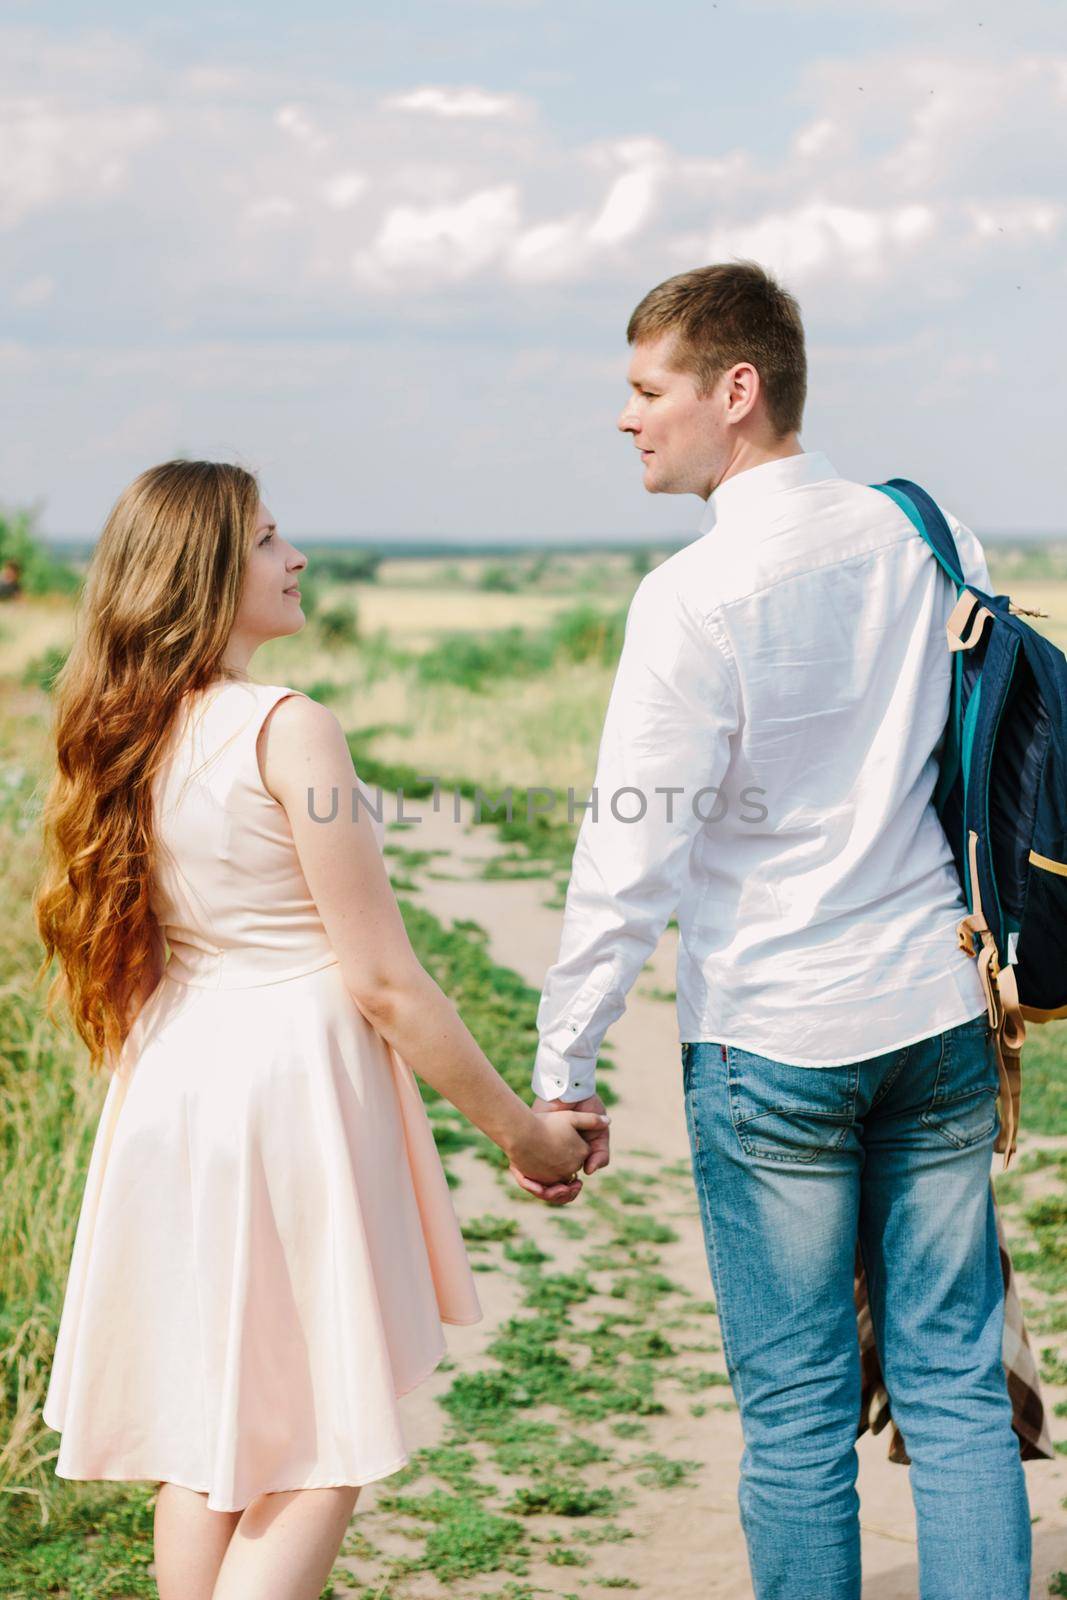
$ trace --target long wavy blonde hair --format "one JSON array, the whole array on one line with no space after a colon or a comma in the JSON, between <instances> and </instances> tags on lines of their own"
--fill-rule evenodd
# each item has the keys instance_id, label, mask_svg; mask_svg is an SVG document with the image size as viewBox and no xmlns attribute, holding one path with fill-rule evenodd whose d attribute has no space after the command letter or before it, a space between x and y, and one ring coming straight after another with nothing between
<instances>
[{"instance_id":1,"label":"long wavy blonde hair","mask_svg":"<svg viewBox=\"0 0 1067 1600\"><path fill-rule=\"evenodd\" d=\"M57 766L43 808L43 867L32 902L45 955L35 979L39 984L56 955L60 967L46 994L46 1015L55 1023L57 1003L64 1002L89 1053L90 1071L117 1057L132 1021L130 1010L158 960L161 938L148 898L153 854L151 787L169 728L185 693L236 675L221 660L237 613L260 497L257 479L238 465L205 461L171 461L143 471L119 496L96 543L77 607L74 643L54 686Z\"/></svg>"}]
</instances>

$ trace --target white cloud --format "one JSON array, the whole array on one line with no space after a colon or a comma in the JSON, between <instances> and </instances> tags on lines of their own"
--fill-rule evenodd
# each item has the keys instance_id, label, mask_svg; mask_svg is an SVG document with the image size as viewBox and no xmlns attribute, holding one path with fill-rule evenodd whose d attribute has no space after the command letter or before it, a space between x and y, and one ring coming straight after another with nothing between
<instances>
[{"instance_id":1,"label":"white cloud","mask_svg":"<svg viewBox=\"0 0 1067 1600\"><path fill-rule=\"evenodd\" d=\"M355 171L343 171L333 175L321 185L320 192L327 205L333 210L347 210L363 195L369 183L366 174Z\"/></svg>"},{"instance_id":2,"label":"white cloud","mask_svg":"<svg viewBox=\"0 0 1067 1600\"><path fill-rule=\"evenodd\" d=\"M0 101L0 224L12 228L36 212L64 203L75 205L107 199L125 188L134 155L163 137L164 123L159 113L147 106L107 107L68 110L43 97L25 96Z\"/></svg>"},{"instance_id":3,"label":"white cloud","mask_svg":"<svg viewBox=\"0 0 1067 1600\"><path fill-rule=\"evenodd\" d=\"M853 59L816 62L808 67L803 78L820 117L831 117L838 123L850 154L844 170L878 191L925 198L941 192L1042 190L1061 187L1065 154L1064 109L1067 55L1026 51L989 58L946 49L938 51L895 50Z\"/></svg>"},{"instance_id":4,"label":"white cloud","mask_svg":"<svg viewBox=\"0 0 1067 1600\"><path fill-rule=\"evenodd\" d=\"M589 165L603 169L613 169L621 165L625 167L654 167L673 154L669 145L657 138L638 136L597 142L588 151Z\"/></svg>"},{"instance_id":5,"label":"white cloud","mask_svg":"<svg viewBox=\"0 0 1067 1600\"><path fill-rule=\"evenodd\" d=\"M476 87L452 88L437 86L424 86L388 97L382 104L389 110L427 114L439 117L467 119L508 118L518 116L524 107L520 98L511 94L493 93Z\"/></svg>"},{"instance_id":6,"label":"white cloud","mask_svg":"<svg viewBox=\"0 0 1067 1600\"><path fill-rule=\"evenodd\" d=\"M131 84L136 84L140 93L152 93L162 73L154 59L130 35L98 26L65 34L62 30L13 24L3 26L0 36L0 94L16 95L32 82L36 94L76 91L79 87L105 91L110 99L126 98Z\"/></svg>"},{"instance_id":7,"label":"white cloud","mask_svg":"<svg viewBox=\"0 0 1067 1600\"><path fill-rule=\"evenodd\" d=\"M515 240L509 255L508 266L510 273L517 281L532 283L558 281L570 278L580 272L588 256L585 244L581 214L572 215L531 226Z\"/></svg>"},{"instance_id":8,"label":"white cloud","mask_svg":"<svg viewBox=\"0 0 1067 1600\"><path fill-rule=\"evenodd\" d=\"M20 308L32 309L49 303L54 297L56 289L55 279L47 274L39 274L21 283L13 292L11 298L13 305Z\"/></svg>"},{"instance_id":9,"label":"white cloud","mask_svg":"<svg viewBox=\"0 0 1067 1600\"><path fill-rule=\"evenodd\" d=\"M647 223L652 212L656 193L658 174L656 167L650 165L622 174L612 185L599 212L590 226L588 234L589 241L594 244L619 244L629 239Z\"/></svg>"},{"instance_id":10,"label":"white cloud","mask_svg":"<svg viewBox=\"0 0 1067 1600\"><path fill-rule=\"evenodd\" d=\"M466 278L496 260L518 230L519 198L515 184L501 184L477 191L457 203L424 207L398 206L389 209L369 250L357 253L352 264L357 281L369 286L388 287L396 274L409 273L421 278L452 280Z\"/></svg>"},{"instance_id":11,"label":"white cloud","mask_svg":"<svg viewBox=\"0 0 1067 1600\"><path fill-rule=\"evenodd\" d=\"M792 151L802 162L825 156L836 146L840 145L842 136L840 127L836 120L830 117L821 117L799 129L792 142Z\"/></svg>"},{"instance_id":12,"label":"white cloud","mask_svg":"<svg viewBox=\"0 0 1067 1600\"><path fill-rule=\"evenodd\" d=\"M658 140L632 139L594 147L589 154L589 165L596 170L622 162L628 169L613 178L598 208L593 213L577 211L529 226L515 241L506 263L509 274L519 282L560 282L584 276L604 254L633 241L648 226L655 208L659 186L671 163L671 152Z\"/></svg>"},{"instance_id":13,"label":"white cloud","mask_svg":"<svg viewBox=\"0 0 1067 1600\"><path fill-rule=\"evenodd\" d=\"M493 270L522 283L564 282L581 278L599 256L633 242L647 227L655 208L659 186L669 165L670 151L658 141L642 139L592 147L586 162L597 173L608 164L616 170L604 194L589 207L538 220L525 221L521 191L516 183L498 184L442 203L390 207L369 247L356 253L353 265L357 280L366 287L388 288L398 273L427 284L459 281Z\"/></svg>"},{"instance_id":14,"label":"white cloud","mask_svg":"<svg viewBox=\"0 0 1067 1600\"><path fill-rule=\"evenodd\" d=\"M531 115L532 101L476 85L416 84L381 101L332 81L285 96L269 72L210 64L169 66L164 56L136 56L139 100L127 105L112 69L111 35L90 35L52 50L47 35L22 33L15 57L28 80L50 84L52 92L2 97L6 71L0 66L0 223L15 226L41 214L106 199L127 209L135 247L146 214L201 240L195 259L157 253L143 290L194 296L222 287L278 295L315 316L343 307L353 291L387 294L396 281L430 295L478 279L505 296L512 286L580 286L606 274L636 287L666 266L747 253L816 292L843 275L859 293L887 283L900 295L920 284L922 293L966 293L966 273L1009 238L1016 252L1049 250L1061 226L1056 139L1067 91L1067 61L1024 52L1001 62L903 52L809 62L791 102L803 108L776 148L746 149L730 124L685 153L645 131L589 142L568 140ZM33 273L32 264L3 286L9 299ZM260 249L263 227L279 249ZM41 70L29 73L34 48Z\"/></svg>"},{"instance_id":15,"label":"white cloud","mask_svg":"<svg viewBox=\"0 0 1067 1600\"><path fill-rule=\"evenodd\" d=\"M250 72L244 69L207 65L201 65L189 69L182 74L180 80L181 87L193 95L211 98L244 92L254 87L254 80Z\"/></svg>"},{"instance_id":16,"label":"white cloud","mask_svg":"<svg viewBox=\"0 0 1067 1600\"><path fill-rule=\"evenodd\" d=\"M917 407L930 408L959 404L980 385L998 376L1002 371L1002 364L996 354L987 350L949 354L936 363L916 364L917 382L914 394L914 402Z\"/></svg>"},{"instance_id":17,"label":"white cloud","mask_svg":"<svg viewBox=\"0 0 1067 1600\"><path fill-rule=\"evenodd\" d=\"M295 104L288 104L279 108L275 116L276 125L310 150L317 152L327 148L331 142L330 138L317 129L301 107Z\"/></svg>"},{"instance_id":18,"label":"white cloud","mask_svg":"<svg viewBox=\"0 0 1067 1600\"><path fill-rule=\"evenodd\" d=\"M295 202L288 197L277 195L272 195L248 202L243 213L251 222L284 222L290 220L296 213L297 208Z\"/></svg>"},{"instance_id":19,"label":"white cloud","mask_svg":"<svg viewBox=\"0 0 1067 1600\"><path fill-rule=\"evenodd\" d=\"M486 29L461 42L443 23L414 78L398 18L377 33L396 94L366 86L311 28L295 59L272 52L266 36L233 67L184 21L122 34L65 25L0 33L0 297L28 344L0 351L22 401L18 427L0 438L0 478L21 498L47 491L55 530L88 529L126 477L181 445L213 457L246 451L267 469L271 494L284 481L317 528L445 526L476 537L498 530L516 480L533 486L521 509L528 531L682 526L684 507L611 496L618 446L611 421L623 391L625 314L647 288L676 268L753 253L798 288L813 344L812 440L848 470L863 465L945 476L947 459L990 523L1016 516L1050 526L1060 515L1051 474L1063 384L1047 316L1062 283L1067 60L1015 26L1035 0L1015 0L996 60L972 32L906 31L904 47L849 58L834 24L806 29L798 49L769 33L767 62L739 64L724 95L705 72L698 114L655 92L662 68L642 72L642 40L631 32L613 49L610 98L595 75L604 63L560 50L567 74L550 79L493 32L502 0L483 0ZM433 344L444 326L469 390L452 428L435 427L453 395L455 366ZM1009 408L990 403L1022 347L1036 375ZM776 84L757 132L737 107L767 65ZM536 472L561 435L581 440L582 471ZM351 380L373 363L389 405ZM427 459L413 483L403 455L416 435ZM701 64L677 59L670 66L688 95ZM473 486L468 461L479 440L492 464ZM360 450L359 495L352 501L352 441ZM461 79L450 86L421 80L436 72Z\"/></svg>"},{"instance_id":20,"label":"white cloud","mask_svg":"<svg viewBox=\"0 0 1067 1600\"><path fill-rule=\"evenodd\" d=\"M770 181L749 152L742 149L735 149L722 156L683 157L671 156L666 176L669 180L670 198L675 208L688 214L698 206L706 216L708 206L722 207L733 203L752 204L754 198L769 193L777 194L781 185L780 169L776 168L775 178Z\"/></svg>"},{"instance_id":21,"label":"white cloud","mask_svg":"<svg viewBox=\"0 0 1067 1600\"><path fill-rule=\"evenodd\" d=\"M70 459L80 465L101 459L112 459L117 457L150 458L162 437L173 439L179 434L180 403L176 396L164 394L148 397L118 417L107 414L97 417L71 450Z\"/></svg>"},{"instance_id":22,"label":"white cloud","mask_svg":"<svg viewBox=\"0 0 1067 1600\"><path fill-rule=\"evenodd\" d=\"M994 240L1001 236L1011 239L1024 240L1035 235L1041 238L1051 237L1059 228L1064 216L1064 205L1047 199L1016 199L994 204L968 204L966 210L971 219L974 236L981 241Z\"/></svg>"},{"instance_id":23,"label":"white cloud","mask_svg":"<svg viewBox=\"0 0 1067 1600\"><path fill-rule=\"evenodd\" d=\"M954 22L963 22L971 32L972 42L976 44L982 37L981 30L987 26L986 19L976 15L973 0L938 0L933 8L927 0L869 0L868 9L871 13L887 13L907 17L917 16L929 20L941 29ZM749 0L753 6L762 10L782 11L789 10L815 15L833 16L844 13L850 21L855 15L855 0ZM1062 8L1059 0L1012 0L1011 23L1017 29L1031 22L1035 24L1046 20L1056 25L1062 22Z\"/></svg>"},{"instance_id":24,"label":"white cloud","mask_svg":"<svg viewBox=\"0 0 1067 1600\"><path fill-rule=\"evenodd\" d=\"M915 204L881 208L865 208L816 201L790 209L771 212L752 220L717 225L706 242L706 259L719 260L735 256L755 259L798 285L820 276L840 272L870 280L887 277L896 267L899 259L932 235L937 217L931 207Z\"/></svg>"},{"instance_id":25,"label":"white cloud","mask_svg":"<svg viewBox=\"0 0 1067 1600\"><path fill-rule=\"evenodd\" d=\"M52 49L43 31L14 50L23 78L50 86L32 97L5 91L7 30L0 28L0 225L26 228L27 250L0 280L8 303L49 272L49 256L33 259L34 226L62 227L76 207L109 202L108 239L98 241L96 280L112 241L128 228L127 263L137 260L136 310L149 322L233 293L242 316L273 309L282 294L291 315L316 323L399 287L428 298L420 313L432 319L453 316L453 291L475 281L503 304L516 288L557 292L564 308L599 280L618 285L626 298L677 267L739 255L755 256L804 289L806 305L847 320L878 296L960 299L1010 241L1014 275L1022 260L1050 259L1063 231L1061 134L1067 87L1067 60L1024 52L995 63L952 54L885 52L862 58L811 59L782 105L778 134L747 148L734 123L710 121L703 146L690 139L684 152L645 130L593 141L576 140L531 115L533 102L519 94L466 85L417 84L383 98L353 89L336 76L286 84L258 67L168 65L165 55L110 51L111 35L93 35ZM172 229L198 241L195 252L167 251L158 242ZM77 290L91 316L91 266Z\"/></svg>"}]
</instances>

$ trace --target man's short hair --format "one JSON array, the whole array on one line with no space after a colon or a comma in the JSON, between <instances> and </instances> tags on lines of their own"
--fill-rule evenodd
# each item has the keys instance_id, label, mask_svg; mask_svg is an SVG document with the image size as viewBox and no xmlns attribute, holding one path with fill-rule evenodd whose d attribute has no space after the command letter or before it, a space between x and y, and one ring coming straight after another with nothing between
<instances>
[{"instance_id":1,"label":"man's short hair","mask_svg":"<svg viewBox=\"0 0 1067 1600\"><path fill-rule=\"evenodd\" d=\"M755 261L736 261L697 268L671 277L653 288L634 309L626 331L629 344L653 340L668 332L676 335L671 367L694 374L699 394L708 395L723 372L740 361L750 362L758 372L769 421L779 438L800 430L806 396L807 374L803 325L797 300Z\"/></svg>"}]
</instances>

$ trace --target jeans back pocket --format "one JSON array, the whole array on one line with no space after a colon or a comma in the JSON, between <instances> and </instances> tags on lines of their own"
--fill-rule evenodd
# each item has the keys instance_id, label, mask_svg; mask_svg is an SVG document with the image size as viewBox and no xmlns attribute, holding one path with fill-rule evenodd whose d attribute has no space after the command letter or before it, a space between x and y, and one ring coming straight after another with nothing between
<instances>
[{"instance_id":1,"label":"jeans back pocket","mask_svg":"<svg viewBox=\"0 0 1067 1600\"><path fill-rule=\"evenodd\" d=\"M800 1067L731 1047L727 1055L728 1095L731 1119L742 1149L751 1156L782 1162L811 1163L826 1153L842 1149L855 1122L860 1063L822 1067Z\"/></svg>"},{"instance_id":2,"label":"jeans back pocket","mask_svg":"<svg viewBox=\"0 0 1067 1600\"><path fill-rule=\"evenodd\" d=\"M994 1042L987 1016L985 1012L942 1033L942 1051L930 1103L920 1115L920 1122L956 1148L962 1149L986 1139L995 1139L998 1124L997 1097L999 1090L999 1076Z\"/></svg>"}]
</instances>

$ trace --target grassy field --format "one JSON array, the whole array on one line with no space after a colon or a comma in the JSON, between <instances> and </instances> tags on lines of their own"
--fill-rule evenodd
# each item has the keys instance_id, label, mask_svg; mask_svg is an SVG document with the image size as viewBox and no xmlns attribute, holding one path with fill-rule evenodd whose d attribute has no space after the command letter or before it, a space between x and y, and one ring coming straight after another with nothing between
<instances>
[{"instance_id":1,"label":"grassy field","mask_svg":"<svg viewBox=\"0 0 1067 1600\"><path fill-rule=\"evenodd\" d=\"M71 1486L53 1477L56 1436L42 1426L40 1411L102 1084L88 1078L81 1048L44 1021L31 979L40 957L28 903L37 868L39 805L50 767L48 675L71 638L72 601L42 596L0 608L0 869L4 927L0 942L0 1065L4 1201L0 1235L0 1353L4 1373L0 1454L0 1591L15 1600L46 1595L113 1600L156 1593L151 1577L151 1495L140 1485ZM617 555L386 560L372 582L313 581L314 603L303 633L260 650L251 667L257 681L298 686L331 704L350 736L358 770L373 783L415 772L466 786L588 788L626 607L645 563ZM533 1595L520 1581L523 1518L543 1509L519 1491L507 1517L490 1516L476 1468L478 1450L493 1452L544 1486L554 1454L569 1449L571 1516L601 1518L606 1539L623 1491L594 1505L581 1503L581 1448L565 1428L590 1405L623 1437L639 1437L671 1344L656 1345L657 1305L672 1289L656 1279L656 1226L643 1212L640 1180L601 1185L588 1225L590 1262L623 1261L620 1326L602 1325L591 1347L598 1374L577 1393L563 1379L577 1333L542 1358L541 1379L561 1397L548 1433L515 1417L548 1338L545 1325L503 1329L498 1342L499 1381L460 1385L445 1403L455 1424L449 1457L434 1466L454 1487L447 1518L433 1499L403 1497L404 1475L392 1479L397 1514L410 1515L418 1562L461 1595L471 1574L504 1573L501 1600ZM1023 1128L1046 1141L1000 1183L1024 1284L1031 1331L1042 1334L1044 1371L1054 1397L1067 1380L1067 1024L1033 1031L1024 1059ZM463 1015L503 1074L526 1095L537 994L489 959L474 928L445 930L416 905L404 910L420 956L450 992L462 993ZM510 1220L488 1217L470 1236L474 1245L522 1266L526 1311L533 1320L586 1290L544 1269L535 1246ZM1067 648L1067 577L989 550L994 583L1019 602L1051 613L1036 625ZM563 884L574 834L562 821L531 829L516 821L502 873L543 873ZM499 1152L425 1088L443 1158L465 1150L499 1166ZM422 863L393 836L390 858L398 891ZM555 1566L580 1568L585 1558L578 1534L553 1557ZM665 1489L685 1475L685 1463L649 1462ZM375 1600L408 1594L399 1587L373 1590ZM567 1574L562 1588L571 1594L585 1583ZM625 1382L614 1370L626 1356Z\"/></svg>"}]
</instances>

